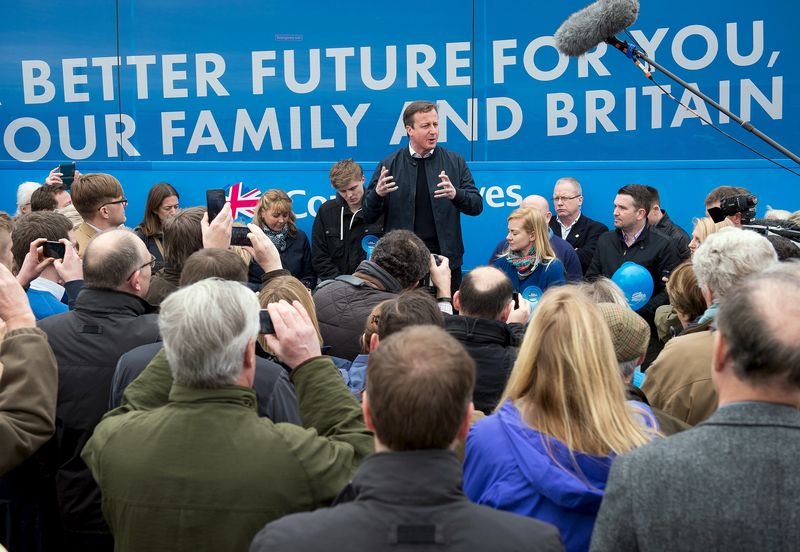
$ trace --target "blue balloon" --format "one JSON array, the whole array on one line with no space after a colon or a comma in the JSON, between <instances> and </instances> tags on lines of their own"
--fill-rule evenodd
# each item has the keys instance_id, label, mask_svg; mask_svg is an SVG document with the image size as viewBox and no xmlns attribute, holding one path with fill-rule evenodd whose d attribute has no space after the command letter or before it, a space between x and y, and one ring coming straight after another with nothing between
<instances>
[{"instance_id":1,"label":"blue balloon","mask_svg":"<svg viewBox=\"0 0 800 552\"><path fill-rule=\"evenodd\" d=\"M635 311L643 307L648 301L652 295L654 287L652 275L645 268L638 264L631 262L624 262L613 275L611 280L619 286L623 292L630 307Z\"/></svg>"}]
</instances>

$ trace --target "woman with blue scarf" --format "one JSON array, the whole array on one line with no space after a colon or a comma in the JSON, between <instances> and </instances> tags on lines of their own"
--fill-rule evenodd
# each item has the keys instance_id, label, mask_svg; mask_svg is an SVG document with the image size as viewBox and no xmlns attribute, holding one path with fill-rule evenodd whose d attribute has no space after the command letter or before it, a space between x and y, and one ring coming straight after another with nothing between
<instances>
[{"instance_id":1,"label":"woman with blue scarf","mask_svg":"<svg viewBox=\"0 0 800 552\"><path fill-rule=\"evenodd\" d=\"M552 248L548 234L548 227L541 212L533 208L518 208L508 218L508 250L494 261L493 265L504 272L510 278L514 290L529 299L537 300L545 290L552 286L565 283L565 269Z\"/></svg>"},{"instance_id":2,"label":"woman with blue scarf","mask_svg":"<svg viewBox=\"0 0 800 552\"><path fill-rule=\"evenodd\" d=\"M282 266L309 289L313 290L316 286L316 277L312 265L310 244L306 234L296 227L296 217L292 209L292 199L281 189L271 189L264 192L255 211L253 223L260 227L276 247L280 254ZM248 279L251 286L257 289L261 287L261 278L264 273L254 259L250 261Z\"/></svg>"}]
</instances>

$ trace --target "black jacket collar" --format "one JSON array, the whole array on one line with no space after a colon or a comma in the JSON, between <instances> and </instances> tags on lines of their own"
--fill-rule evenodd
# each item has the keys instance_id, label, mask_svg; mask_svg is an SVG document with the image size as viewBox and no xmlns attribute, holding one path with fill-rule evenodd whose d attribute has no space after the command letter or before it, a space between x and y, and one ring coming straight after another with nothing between
<instances>
[{"instance_id":1,"label":"black jacket collar","mask_svg":"<svg viewBox=\"0 0 800 552\"><path fill-rule=\"evenodd\" d=\"M476 344L497 344L505 346L512 345L513 337L509 331L506 323L498 320L491 320L458 315L445 316L445 326L448 332L454 337L460 341L465 341Z\"/></svg>"},{"instance_id":2,"label":"black jacket collar","mask_svg":"<svg viewBox=\"0 0 800 552\"><path fill-rule=\"evenodd\" d=\"M461 465L452 451L439 449L415 451L379 453L371 455L361 463L351 483L352 489L359 500L378 500L382 502L398 504L431 505L442 504L465 499L462 487L462 472Z\"/></svg>"},{"instance_id":3,"label":"black jacket collar","mask_svg":"<svg viewBox=\"0 0 800 552\"><path fill-rule=\"evenodd\" d=\"M156 312L156 308L140 297L128 293L107 289L94 289L84 288L77 297L75 304L75 311L84 311L96 313L121 314L126 314L132 316L139 316L145 314Z\"/></svg>"}]
</instances>

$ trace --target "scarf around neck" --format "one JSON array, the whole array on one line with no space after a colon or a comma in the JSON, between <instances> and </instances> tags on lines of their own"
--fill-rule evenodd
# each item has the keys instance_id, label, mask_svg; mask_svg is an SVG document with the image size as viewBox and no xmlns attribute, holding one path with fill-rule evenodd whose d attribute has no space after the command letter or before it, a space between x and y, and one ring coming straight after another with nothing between
<instances>
[{"instance_id":1,"label":"scarf around neck","mask_svg":"<svg viewBox=\"0 0 800 552\"><path fill-rule=\"evenodd\" d=\"M282 253L287 249L287 238L289 230L288 224L286 224L281 231L275 231L271 229L266 225L263 225L262 229L266 235L275 246L278 251Z\"/></svg>"},{"instance_id":2,"label":"scarf around neck","mask_svg":"<svg viewBox=\"0 0 800 552\"><path fill-rule=\"evenodd\" d=\"M525 279L537 269L541 261L540 257L536 252L534 246L531 246L527 254L523 256L513 251L509 250L506 256L509 263L515 268L520 279Z\"/></svg>"}]
</instances>

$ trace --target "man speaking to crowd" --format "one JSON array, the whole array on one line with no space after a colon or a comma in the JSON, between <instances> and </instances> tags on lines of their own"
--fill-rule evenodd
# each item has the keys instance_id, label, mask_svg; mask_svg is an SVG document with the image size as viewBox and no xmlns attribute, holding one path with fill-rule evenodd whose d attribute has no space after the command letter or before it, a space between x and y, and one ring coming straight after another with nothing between
<instances>
[{"instance_id":1,"label":"man speaking to crowd","mask_svg":"<svg viewBox=\"0 0 800 552\"><path fill-rule=\"evenodd\" d=\"M385 232L400 229L412 230L420 237L431 252L448 257L452 271L451 288L456 291L460 286L462 261L464 249L461 231L460 212L475 217L483 211L482 199L474 183L471 173L462 156L437 145L439 133L437 105L426 101L414 101L404 109L403 120L410 143L381 161L371 179L364 202L363 210L365 223L373 223L381 214L385 215Z\"/></svg>"}]
</instances>

